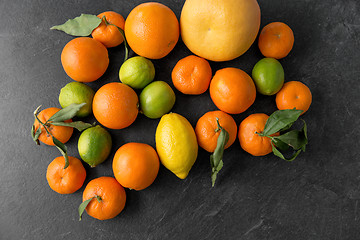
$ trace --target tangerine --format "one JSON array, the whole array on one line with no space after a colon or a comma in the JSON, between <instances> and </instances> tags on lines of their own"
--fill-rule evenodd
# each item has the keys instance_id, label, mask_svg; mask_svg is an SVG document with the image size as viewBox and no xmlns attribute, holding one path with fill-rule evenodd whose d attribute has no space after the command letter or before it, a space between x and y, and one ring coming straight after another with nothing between
<instances>
[{"instance_id":1,"label":"tangerine","mask_svg":"<svg viewBox=\"0 0 360 240\"><path fill-rule=\"evenodd\" d=\"M65 143L69 140L72 135L73 131L73 127L57 126L47 123L49 132L57 139L61 142ZM53 140L51 135L47 133L43 126L36 119L34 123L35 128L35 132L41 125L41 133L38 138L40 141L48 145L54 146ZM42 110L37 116L42 123L46 123L49 118L53 116L56 112L60 111L60 109L58 108L53 107ZM66 122L72 122L71 118L70 120L63 121Z\"/></svg>"},{"instance_id":2,"label":"tangerine","mask_svg":"<svg viewBox=\"0 0 360 240\"><path fill-rule=\"evenodd\" d=\"M264 27L261 32L259 36L258 46L261 52L265 57L272 58L280 59L286 57L293 48L294 40L294 35L292 30L289 26L284 23L280 22L272 22Z\"/></svg>"},{"instance_id":3,"label":"tangerine","mask_svg":"<svg viewBox=\"0 0 360 240\"><path fill-rule=\"evenodd\" d=\"M151 185L154 181L158 173L160 164L158 155L154 149L149 144L131 142L124 145L119 148L115 154L112 165L115 178L124 187L136 190L142 190L146 188Z\"/></svg>"},{"instance_id":4,"label":"tangerine","mask_svg":"<svg viewBox=\"0 0 360 240\"><path fill-rule=\"evenodd\" d=\"M130 12L125 23L125 34L129 45L134 52L141 56L152 59L159 59L164 57L169 54L171 50L175 47L179 37L179 23L173 11L165 5L155 2L149 2L138 5Z\"/></svg>"},{"instance_id":5,"label":"tangerine","mask_svg":"<svg viewBox=\"0 0 360 240\"><path fill-rule=\"evenodd\" d=\"M172 81L176 89L185 94L197 95L204 93L208 89L212 76L212 71L209 62L203 58L194 55L190 55L178 61L174 68L172 72Z\"/></svg>"},{"instance_id":6,"label":"tangerine","mask_svg":"<svg viewBox=\"0 0 360 240\"><path fill-rule=\"evenodd\" d=\"M209 152L214 152L217 145L217 141L220 133L217 122L217 118L219 119L219 123L221 127L222 127L227 131L229 135L229 139L224 149L230 147L234 142L237 136L237 127L236 123L232 117L228 114L222 111L211 111L204 114L197 122L195 130L199 146Z\"/></svg>"},{"instance_id":7,"label":"tangerine","mask_svg":"<svg viewBox=\"0 0 360 240\"><path fill-rule=\"evenodd\" d=\"M89 203L86 208L86 212L91 216L97 219L101 220L105 220L110 219L115 217L124 209L126 201L126 194L124 189L118 182L115 178L103 176L92 180L88 183L83 193L83 202L89 199L93 198Z\"/></svg>"},{"instance_id":8,"label":"tangerine","mask_svg":"<svg viewBox=\"0 0 360 240\"><path fill-rule=\"evenodd\" d=\"M137 116L138 112L138 96L132 88L125 84L118 82L114 82L103 85L95 94L92 105L94 117L103 125L108 128L115 129L121 129L127 127L132 124L135 120Z\"/></svg>"},{"instance_id":9,"label":"tangerine","mask_svg":"<svg viewBox=\"0 0 360 240\"><path fill-rule=\"evenodd\" d=\"M63 194L70 194L75 192L82 187L86 177L86 171L82 164L80 160L74 157L68 156L69 162L68 168L64 169L65 162L65 158L62 156L54 159L48 166L46 176L49 185L51 189L58 193Z\"/></svg>"},{"instance_id":10,"label":"tangerine","mask_svg":"<svg viewBox=\"0 0 360 240\"><path fill-rule=\"evenodd\" d=\"M254 102L256 97L256 88L254 83L250 76L242 70L235 68L225 68L217 71L211 81L210 86L210 96L215 105L221 110L228 113L232 114L236 114L241 113L248 109Z\"/></svg>"},{"instance_id":11,"label":"tangerine","mask_svg":"<svg viewBox=\"0 0 360 240\"><path fill-rule=\"evenodd\" d=\"M61 55L61 59L62 65L65 71L69 77L76 81L81 82L91 82L96 80L102 76L105 72L109 64L108 52L105 46L98 41L92 38L86 37L80 37L72 40L66 44L62 51Z\"/></svg>"},{"instance_id":12,"label":"tangerine","mask_svg":"<svg viewBox=\"0 0 360 240\"><path fill-rule=\"evenodd\" d=\"M124 29L125 21L122 15L113 11L106 11L97 15L102 21L98 27L93 30L92 34L91 34L94 39L100 42L106 47L108 48L115 47L121 44L124 40L118 28Z\"/></svg>"},{"instance_id":13,"label":"tangerine","mask_svg":"<svg viewBox=\"0 0 360 240\"><path fill-rule=\"evenodd\" d=\"M310 89L304 84L298 81L290 81L285 83L281 90L276 94L276 104L278 109L281 110L287 109L291 109L295 108L299 110L303 110L302 114L304 114L309 108L312 102L312 95Z\"/></svg>"},{"instance_id":14,"label":"tangerine","mask_svg":"<svg viewBox=\"0 0 360 240\"><path fill-rule=\"evenodd\" d=\"M264 129L266 122L269 117L268 115L261 113L257 113L255 114L251 114L240 123L238 135L241 147L247 152L254 156L263 156L268 154L272 152L271 139L265 136L260 136L256 133L261 133ZM272 135L280 135L276 133Z\"/></svg>"}]
</instances>

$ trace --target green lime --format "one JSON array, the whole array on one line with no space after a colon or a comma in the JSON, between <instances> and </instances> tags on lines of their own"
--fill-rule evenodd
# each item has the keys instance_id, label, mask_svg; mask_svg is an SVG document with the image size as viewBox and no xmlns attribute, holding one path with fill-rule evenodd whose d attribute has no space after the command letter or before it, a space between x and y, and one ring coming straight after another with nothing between
<instances>
[{"instance_id":1,"label":"green lime","mask_svg":"<svg viewBox=\"0 0 360 240\"><path fill-rule=\"evenodd\" d=\"M252 72L252 76L256 86L258 92L264 95L273 95L277 93L282 88L284 81L284 71L282 66L280 62L273 58L264 58L259 61L255 65Z\"/></svg>"},{"instance_id":2,"label":"green lime","mask_svg":"<svg viewBox=\"0 0 360 240\"><path fill-rule=\"evenodd\" d=\"M78 143L78 148L79 154L82 160L87 163L92 167L94 167L103 162L104 162L110 153L112 144L111 136L108 131L101 127L102 126L97 125L97 126L89 128L82 132L79 138Z\"/></svg>"},{"instance_id":3,"label":"green lime","mask_svg":"<svg viewBox=\"0 0 360 240\"><path fill-rule=\"evenodd\" d=\"M152 82L155 76L155 69L153 63L149 60L145 58L140 56L136 56L129 59L124 62L121 67L119 73L119 77L121 82L126 84L133 88L137 89L141 89L148 85L151 81Z\"/></svg>"},{"instance_id":4,"label":"green lime","mask_svg":"<svg viewBox=\"0 0 360 240\"><path fill-rule=\"evenodd\" d=\"M59 96L59 102L63 109L64 108L74 103L78 104L82 103L86 103L80 110L77 114L76 116L81 117L85 117L91 114L92 112L92 101L95 93L93 89L92 89L88 86L82 83L78 82L70 82L61 89Z\"/></svg>"},{"instance_id":5,"label":"green lime","mask_svg":"<svg viewBox=\"0 0 360 240\"><path fill-rule=\"evenodd\" d=\"M140 107L145 116L154 119L159 118L170 111L174 105L176 97L174 92L170 86L166 82L162 81L156 81L151 83L143 89L140 95Z\"/></svg>"}]
</instances>

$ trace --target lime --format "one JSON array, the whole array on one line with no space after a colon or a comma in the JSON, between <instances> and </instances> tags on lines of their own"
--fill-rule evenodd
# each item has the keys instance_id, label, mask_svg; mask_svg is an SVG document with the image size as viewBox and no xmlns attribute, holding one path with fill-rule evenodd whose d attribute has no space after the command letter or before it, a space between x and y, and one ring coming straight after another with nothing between
<instances>
[{"instance_id":1,"label":"lime","mask_svg":"<svg viewBox=\"0 0 360 240\"><path fill-rule=\"evenodd\" d=\"M264 95L273 95L277 93L282 88L284 81L284 71L282 66L279 61L273 58L264 58L259 61L255 65L252 72L252 76L256 86L258 92Z\"/></svg>"},{"instance_id":2,"label":"lime","mask_svg":"<svg viewBox=\"0 0 360 240\"><path fill-rule=\"evenodd\" d=\"M140 56L136 56L129 59L124 62L121 67L119 73L119 77L121 82L126 84L133 88L137 89L141 89L148 85L151 81L152 82L155 76L155 69L153 63L149 60L145 58Z\"/></svg>"},{"instance_id":3,"label":"lime","mask_svg":"<svg viewBox=\"0 0 360 240\"><path fill-rule=\"evenodd\" d=\"M174 92L170 86L166 82L162 81L155 81L150 84L143 89L139 97L140 101L140 106L141 110L144 114L146 116L153 119L159 118L171 110L175 102L176 97Z\"/></svg>"},{"instance_id":4,"label":"lime","mask_svg":"<svg viewBox=\"0 0 360 240\"><path fill-rule=\"evenodd\" d=\"M105 129L98 125L97 126L89 128L83 131L79 138L78 143L78 148L79 154L82 160L87 163L92 167L94 167L101 163L105 161L109 154L111 149L112 143L111 135Z\"/></svg>"},{"instance_id":5,"label":"lime","mask_svg":"<svg viewBox=\"0 0 360 240\"><path fill-rule=\"evenodd\" d=\"M86 103L80 110L77 114L76 116L81 117L85 117L91 114L92 112L92 101L95 93L93 89L92 89L88 86L82 83L78 82L70 82L61 89L59 96L59 102L63 109L64 108L74 103L78 104L82 103Z\"/></svg>"}]
</instances>

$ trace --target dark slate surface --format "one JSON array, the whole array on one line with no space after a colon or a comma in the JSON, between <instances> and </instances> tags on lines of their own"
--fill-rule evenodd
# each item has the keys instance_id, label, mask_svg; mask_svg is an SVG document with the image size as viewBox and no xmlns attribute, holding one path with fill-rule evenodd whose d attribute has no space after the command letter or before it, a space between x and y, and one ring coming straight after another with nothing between
<instances>
[{"instance_id":1,"label":"dark slate surface","mask_svg":"<svg viewBox=\"0 0 360 240\"><path fill-rule=\"evenodd\" d=\"M111 220L101 222L85 214L82 222L78 221L77 211L84 187L74 194L63 196L56 193L48 187L45 177L47 165L60 154L54 147L37 146L31 141L30 128L33 122L32 111L41 103L44 107L59 106L57 99L60 88L72 80L63 71L60 61L61 50L72 37L57 31L49 31L50 27L82 13L96 14L108 10L114 10L126 17L132 8L145 1L106 0L102 1L54 1L36 0L30 1L15 0L0 2L0 98L1 172L0 239L249 239L360 239L360 174L359 149L360 133L360 87L359 83L360 51L360 3L356 0L302 0L298 1L264 0L258 1L262 11L262 27L271 21L283 21L291 26L295 34L295 46L290 55L281 61L285 70L286 81L300 80L309 86L313 94L313 103L309 111L302 117L307 121L310 141L307 151L291 164L270 155L263 157L253 157L241 150L238 140L224 153L225 165L218 178L216 188L211 188L209 161L209 154L202 150L187 179L180 180L162 166L153 186L139 192L127 190L128 201L124 210L119 216ZM124 130L110 131L114 141L113 150L108 160L94 169L87 168L86 184L93 178L105 175L112 176L111 164L114 153L122 144L132 141L143 142L155 146L154 135L158 121L139 116L133 125ZM200 96L186 96L175 90L177 98L173 111L185 115L194 126L199 117L207 111L216 109L207 92ZM164 80L171 84L170 73L178 59L191 54L180 40L172 53L163 59L154 61L157 80ZM109 50L110 66L102 78L89 85L96 90L105 83L118 80L118 71L123 59L123 46ZM214 72L223 67L238 67L250 73L253 66L262 57L255 44L246 54L233 61L211 64ZM263 112L269 114L276 109L274 97L258 96L254 105L245 113L233 116L238 124L251 113ZM179 18L184 0L176 0L160 1L168 5ZM75 133L67 145L71 155L78 156L76 145L79 134Z\"/></svg>"}]
</instances>

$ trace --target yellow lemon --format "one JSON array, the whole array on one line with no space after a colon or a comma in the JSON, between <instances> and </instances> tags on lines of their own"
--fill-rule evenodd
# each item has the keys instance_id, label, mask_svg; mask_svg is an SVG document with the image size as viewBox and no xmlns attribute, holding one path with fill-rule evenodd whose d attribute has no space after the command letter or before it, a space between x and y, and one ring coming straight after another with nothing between
<instances>
[{"instance_id":1,"label":"yellow lemon","mask_svg":"<svg viewBox=\"0 0 360 240\"><path fill-rule=\"evenodd\" d=\"M193 128L186 118L176 113L170 113L162 116L156 130L155 138L156 142L156 147L161 163L168 169L181 179L185 179L196 160L198 152L198 146L196 136Z\"/></svg>"},{"instance_id":2,"label":"yellow lemon","mask_svg":"<svg viewBox=\"0 0 360 240\"><path fill-rule=\"evenodd\" d=\"M259 30L260 24L260 9L257 0L186 0L181 13L180 21L181 35L183 41L190 51L199 56L214 61L226 61L234 59L240 56L248 50L255 40Z\"/></svg>"}]
</instances>

